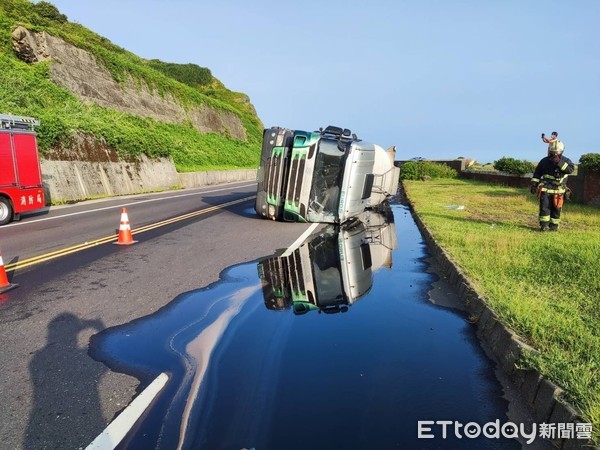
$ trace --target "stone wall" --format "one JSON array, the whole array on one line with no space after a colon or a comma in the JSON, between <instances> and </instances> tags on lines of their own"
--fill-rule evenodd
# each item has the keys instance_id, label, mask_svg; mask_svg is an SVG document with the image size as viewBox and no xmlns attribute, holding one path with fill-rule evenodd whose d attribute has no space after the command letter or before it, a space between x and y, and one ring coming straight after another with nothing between
<instances>
[{"instance_id":1,"label":"stone wall","mask_svg":"<svg viewBox=\"0 0 600 450\"><path fill-rule=\"evenodd\" d=\"M465 166L466 160L462 159L457 159L455 160L431 160L431 162L442 164L444 164L450 167L460 173L465 170Z\"/></svg>"},{"instance_id":2,"label":"stone wall","mask_svg":"<svg viewBox=\"0 0 600 450\"><path fill-rule=\"evenodd\" d=\"M590 170L585 169L582 171L583 177L583 202L589 204L600 206L600 171Z\"/></svg>"},{"instance_id":3,"label":"stone wall","mask_svg":"<svg viewBox=\"0 0 600 450\"><path fill-rule=\"evenodd\" d=\"M469 172L465 171L460 173L460 177L466 179L478 180L491 183L500 184L507 186L519 188L529 188L531 180L531 174L522 176L498 173L474 172Z\"/></svg>"},{"instance_id":4,"label":"stone wall","mask_svg":"<svg viewBox=\"0 0 600 450\"><path fill-rule=\"evenodd\" d=\"M570 176L567 181L567 185L571 191L571 200L578 203L585 203L585 197L584 193L585 183L585 178L582 173L582 169L578 169L578 176Z\"/></svg>"}]
</instances>

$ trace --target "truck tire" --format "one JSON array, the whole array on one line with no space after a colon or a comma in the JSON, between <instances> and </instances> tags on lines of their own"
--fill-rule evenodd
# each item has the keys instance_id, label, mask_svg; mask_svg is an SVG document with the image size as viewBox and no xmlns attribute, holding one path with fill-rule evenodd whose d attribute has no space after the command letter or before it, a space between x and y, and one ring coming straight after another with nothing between
<instances>
[{"instance_id":1,"label":"truck tire","mask_svg":"<svg viewBox=\"0 0 600 450\"><path fill-rule=\"evenodd\" d=\"M13 217L13 208L11 203L8 199L4 197L0 197L0 225L6 224L12 221Z\"/></svg>"}]
</instances>

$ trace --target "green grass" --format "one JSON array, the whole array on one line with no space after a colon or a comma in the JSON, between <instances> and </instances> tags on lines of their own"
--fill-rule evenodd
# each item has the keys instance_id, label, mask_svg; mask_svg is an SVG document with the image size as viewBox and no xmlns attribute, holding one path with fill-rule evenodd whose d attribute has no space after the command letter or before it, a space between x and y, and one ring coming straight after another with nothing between
<instances>
[{"instance_id":1,"label":"green grass","mask_svg":"<svg viewBox=\"0 0 600 450\"><path fill-rule=\"evenodd\" d=\"M180 65L154 60L147 61L125 50L78 24L53 19L60 14L47 14L48 8L42 9L26 0L3 0L0 6L0 112L37 117L42 121L37 134L42 155L55 148L69 146L74 132L88 133L105 142L123 157L135 157L143 153L149 156L171 156L178 171L257 167L259 160L262 125L245 95L228 90L210 74L210 70L192 64ZM247 140L241 141L215 133L202 134L189 124L168 124L83 102L73 94L50 80L50 62L27 64L19 60L12 49L11 32L19 24L36 31L46 31L92 53L109 71L116 81L123 83L128 79L145 84L160 95L169 94L187 109L205 104L215 109L231 112L240 118L246 130Z\"/></svg>"},{"instance_id":2,"label":"green grass","mask_svg":"<svg viewBox=\"0 0 600 450\"><path fill-rule=\"evenodd\" d=\"M210 84L213 78L211 72L208 68L201 67L195 64L177 64L164 62L157 59L147 61L147 63L150 67L163 73L171 78L188 85L192 87L197 87Z\"/></svg>"},{"instance_id":3,"label":"green grass","mask_svg":"<svg viewBox=\"0 0 600 450\"><path fill-rule=\"evenodd\" d=\"M585 420L594 424L594 436L599 439L600 427L600 209L567 202L563 208L561 230L557 233L539 233L537 199L525 190L464 180L435 180L426 182L404 181L405 190L417 213L431 231L437 242L452 256L500 318L537 350L527 354L520 364L526 367L534 367L565 390L567 398L582 411ZM465 210L448 209L447 205L465 205Z\"/></svg>"}]
</instances>

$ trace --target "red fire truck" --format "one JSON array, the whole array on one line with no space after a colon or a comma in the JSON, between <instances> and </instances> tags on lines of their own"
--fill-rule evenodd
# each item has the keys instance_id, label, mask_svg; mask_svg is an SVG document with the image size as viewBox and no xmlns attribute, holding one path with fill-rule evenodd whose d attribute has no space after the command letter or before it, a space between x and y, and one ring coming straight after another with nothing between
<instances>
[{"instance_id":1,"label":"red fire truck","mask_svg":"<svg viewBox=\"0 0 600 450\"><path fill-rule=\"evenodd\" d=\"M45 207L45 202L37 144L34 128L39 125L39 121L33 118L0 114L0 226L14 220L18 220L22 212L35 210Z\"/></svg>"}]
</instances>

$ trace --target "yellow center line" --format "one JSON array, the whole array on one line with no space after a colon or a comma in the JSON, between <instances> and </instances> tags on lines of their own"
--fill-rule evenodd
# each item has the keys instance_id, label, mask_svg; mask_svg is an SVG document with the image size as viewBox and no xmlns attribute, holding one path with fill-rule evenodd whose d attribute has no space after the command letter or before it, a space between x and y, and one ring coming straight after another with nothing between
<instances>
[{"instance_id":1,"label":"yellow center line","mask_svg":"<svg viewBox=\"0 0 600 450\"><path fill-rule=\"evenodd\" d=\"M115 241L118 239L118 235L111 235L83 243L37 256L32 257L6 265L4 269L8 272L27 267L93 247L99 245ZM132 234L138 234L201 215L250 200L255 198L255 196L251 196L213 206L176 217L151 224L141 227L132 230Z\"/></svg>"}]
</instances>

